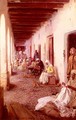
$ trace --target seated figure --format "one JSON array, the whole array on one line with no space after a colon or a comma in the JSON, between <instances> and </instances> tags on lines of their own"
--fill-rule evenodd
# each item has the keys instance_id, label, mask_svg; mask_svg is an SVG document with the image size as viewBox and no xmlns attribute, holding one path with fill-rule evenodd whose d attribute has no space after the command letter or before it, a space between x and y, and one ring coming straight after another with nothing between
<instances>
[{"instance_id":1,"label":"seated figure","mask_svg":"<svg viewBox=\"0 0 76 120\"><path fill-rule=\"evenodd\" d=\"M71 76L70 79L67 84L63 83L61 85L61 89L59 93L55 95L43 97L43 98L38 99L38 103L35 107L35 110L39 110L50 116L57 117L61 117L59 116L64 117L75 117L76 115L76 70L72 70L71 72Z\"/></svg>"},{"instance_id":2,"label":"seated figure","mask_svg":"<svg viewBox=\"0 0 76 120\"><path fill-rule=\"evenodd\" d=\"M54 74L54 68L52 64L50 64L50 63L47 59L45 62L45 68L40 77L39 80L40 83L45 84L49 82L49 78L48 80L49 76L53 76Z\"/></svg>"},{"instance_id":3,"label":"seated figure","mask_svg":"<svg viewBox=\"0 0 76 120\"><path fill-rule=\"evenodd\" d=\"M18 66L19 66L19 62L18 59L15 59L13 65L13 69L17 70Z\"/></svg>"},{"instance_id":4,"label":"seated figure","mask_svg":"<svg viewBox=\"0 0 76 120\"><path fill-rule=\"evenodd\" d=\"M31 69L31 73L33 73L35 75L40 75L44 68L44 65L42 61L38 58L35 60L33 60L31 64L28 68L30 71Z\"/></svg>"},{"instance_id":5,"label":"seated figure","mask_svg":"<svg viewBox=\"0 0 76 120\"><path fill-rule=\"evenodd\" d=\"M36 62L33 58L32 61L30 65L28 67L28 71L29 69L30 73L34 73L34 69L36 65Z\"/></svg>"},{"instance_id":6,"label":"seated figure","mask_svg":"<svg viewBox=\"0 0 76 120\"><path fill-rule=\"evenodd\" d=\"M34 69L37 75L40 75L44 69L44 65L42 61L38 58L36 60L36 65Z\"/></svg>"},{"instance_id":7,"label":"seated figure","mask_svg":"<svg viewBox=\"0 0 76 120\"><path fill-rule=\"evenodd\" d=\"M18 69L23 71L26 70L27 64L26 65L26 60L24 58L21 64L18 68Z\"/></svg>"}]
</instances>

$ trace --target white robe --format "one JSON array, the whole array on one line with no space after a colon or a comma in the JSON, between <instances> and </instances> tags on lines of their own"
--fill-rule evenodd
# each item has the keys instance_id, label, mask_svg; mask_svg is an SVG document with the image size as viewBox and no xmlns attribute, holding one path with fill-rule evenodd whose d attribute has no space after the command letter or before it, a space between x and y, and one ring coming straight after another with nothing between
<instances>
[{"instance_id":1,"label":"white robe","mask_svg":"<svg viewBox=\"0 0 76 120\"><path fill-rule=\"evenodd\" d=\"M55 96L54 95L52 96L48 96L38 99L38 103L35 107L35 110L38 110L43 107L49 102L51 101L52 102L58 107L59 110L61 106L65 106L69 103L70 99L71 91L69 88L63 87L62 88L59 94Z\"/></svg>"},{"instance_id":2,"label":"white robe","mask_svg":"<svg viewBox=\"0 0 76 120\"><path fill-rule=\"evenodd\" d=\"M48 83L48 73L46 72L42 72L42 73L39 79L39 82L43 84Z\"/></svg>"}]
</instances>

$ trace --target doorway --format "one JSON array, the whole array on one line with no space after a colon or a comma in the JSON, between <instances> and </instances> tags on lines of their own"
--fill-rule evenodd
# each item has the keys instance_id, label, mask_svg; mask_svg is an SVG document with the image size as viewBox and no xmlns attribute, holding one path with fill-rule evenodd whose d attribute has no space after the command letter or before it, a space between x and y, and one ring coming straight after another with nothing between
<instances>
[{"instance_id":1,"label":"doorway","mask_svg":"<svg viewBox=\"0 0 76 120\"><path fill-rule=\"evenodd\" d=\"M47 38L48 42L48 57L51 64L54 65L54 54L53 41L53 35L49 35Z\"/></svg>"},{"instance_id":2,"label":"doorway","mask_svg":"<svg viewBox=\"0 0 76 120\"><path fill-rule=\"evenodd\" d=\"M76 33L72 33L68 35L68 45L67 54L69 57L69 52L70 48L74 47L75 49L76 47Z\"/></svg>"},{"instance_id":3,"label":"doorway","mask_svg":"<svg viewBox=\"0 0 76 120\"><path fill-rule=\"evenodd\" d=\"M32 46L30 44L30 57L32 57Z\"/></svg>"},{"instance_id":4,"label":"doorway","mask_svg":"<svg viewBox=\"0 0 76 120\"><path fill-rule=\"evenodd\" d=\"M38 48L39 57L41 60L41 45L39 43Z\"/></svg>"},{"instance_id":5,"label":"doorway","mask_svg":"<svg viewBox=\"0 0 76 120\"><path fill-rule=\"evenodd\" d=\"M74 32L68 33L64 36L66 37L65 42L65 48L64 59L64 63L65 69L64 70L65 74L65 78L67 78L67 73L66 75L67 71L67 67L69 55L70 48L74 47L75 49L76 47L76 31L72 31Z\"/></svg>"}]
</instances>

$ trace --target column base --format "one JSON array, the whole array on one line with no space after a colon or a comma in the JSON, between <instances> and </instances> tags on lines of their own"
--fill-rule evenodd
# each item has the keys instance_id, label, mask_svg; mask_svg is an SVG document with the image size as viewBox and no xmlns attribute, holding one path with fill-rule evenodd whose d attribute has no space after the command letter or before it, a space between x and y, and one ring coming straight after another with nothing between
<instances>
[{"instance_id":1,"label":"column base","mask_svg":"<svg viewBox=\"0 0 76 120\"><path fill-rule=\"evenodd\" d=\"M0 85L5 89L3 90L7 90L9 88L10 84L10 77L8 73L1 73L0 78Z\"/></svg>"}]
</instances>

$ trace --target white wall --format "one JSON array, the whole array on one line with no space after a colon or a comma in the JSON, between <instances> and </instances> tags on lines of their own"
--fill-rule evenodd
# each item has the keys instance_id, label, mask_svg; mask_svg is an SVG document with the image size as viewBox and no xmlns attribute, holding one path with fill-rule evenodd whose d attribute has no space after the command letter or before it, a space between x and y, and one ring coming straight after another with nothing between
<instances>
[{"instance_id":1,"label":"white wall","mask_svg":"<svg viewBox=\"0 0 76 120\"><path fill-rule=\"evenodd\" d=\"M52 30L51 23L52 22L48 21L39 29L40 30L36 32L36 33L32 38L32 44L33 48L35 44L35 50L38 50L38 46L40 43L41 47L41 58L43 62L46 60L46 49L45 51L47 42L47 36L51 35L52 34ZM34 53L34 48L33 49L33 55Z\"/></svg>"},{"instance_id":2,"label":"white wall","mask_svg":"<svg viewBox=\"0 0 76 120\"><path fill-rule=\"evenodd\" d=\"M26 40L26 42L24 44L25 48L26 46L25 52L28 58L30 57L30 47L32 44L32 39L28 39L30 40Z\"/></svg>"},{"instance_id":3,"label":"white wall","mask_svg":"<svg viewBox=\"0 0 76 120\"><path fill-rule=\"evenodd\" d=\"M67 39L66 38L68 37L65 37L66 34L71 31L76 30L76 3L72 2L71 2L67 4L61 9L56 13L55 14L52 18L52 23L49 22L51 21L47 21L44 26L43 25L32 38L32 43L34 47L34 43L37 50L38 48L38 44L41 44L41 58L43 61L47 58L45 58L46 56L44 48L44 44L48 43L47 42L47 37L50 33L50 36L53 32L54 40L54 62L56 67L57 67L60 80L60 82L65 81L67 81L66 77L65 79L66 70L64 66L64 65L67 66L66 59L64 62L64 49L66 53L67 46L66 48L67 44L65 44ZM65 56L67 59L66 55Z\"/></svg>"},{"instance_id":4,"label":"white wall","mask_svg":"<svg viewBox=\"0 0 76 120\"><path fill-rule=\"evenodd\" d=\"M63 53L65 49L65 53L66 52L67 44L64 43L67 43L67 39L66 38L68 37L64 36L69 32L75 30L76 30L76 3L72 3L74 2L67 4L66 4L63 9L61 9L58 13L53 19L52 23L54 36L54 49L55 53L54 56L55 60L54 62L58 69L58 71L61 83L62 81L66 81L65 77L66 71L64 64L65 61L66 63L66 59L64 62L64 57ZM66 64L65 64L66 66L68 65ZM65 55L66 58L66 53Z\"/></svg>"}]
</instances>

